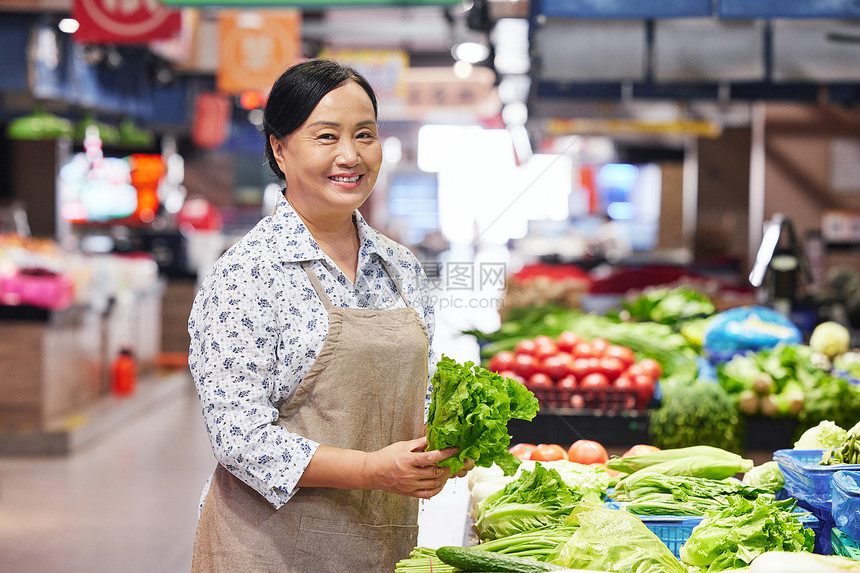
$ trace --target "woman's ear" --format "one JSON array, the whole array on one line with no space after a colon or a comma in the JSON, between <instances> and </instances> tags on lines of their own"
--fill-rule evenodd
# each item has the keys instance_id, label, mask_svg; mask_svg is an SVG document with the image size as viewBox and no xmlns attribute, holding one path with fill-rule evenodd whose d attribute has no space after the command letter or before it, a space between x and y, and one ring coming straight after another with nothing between
<instances>
[{"instance_id":1,"label":"woman's ear","mask_svg":"<svg viewBox=\"0 0 860 573\"><path fill-rule=\"evenodd\" d=\"M273 155L277 163L283 172L283 166L285 150L286 146L282 139L278 139L273 133L269 137L270 144L272 149Z\"/></svg>"}]
</instances>

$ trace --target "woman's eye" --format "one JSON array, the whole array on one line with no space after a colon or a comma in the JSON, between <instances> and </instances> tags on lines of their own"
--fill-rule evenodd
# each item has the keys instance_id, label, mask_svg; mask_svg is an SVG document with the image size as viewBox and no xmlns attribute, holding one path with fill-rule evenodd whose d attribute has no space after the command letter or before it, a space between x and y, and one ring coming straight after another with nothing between
<instances>
[{"instance_id":1,"label":"woman's eye","mask_svg":"<svg viewBox=\"0 0 860 573\"><path fill-rule=\"evenodd\" d=\"M363 132L365 133L361 133L356 136L360 139L372 139L376 136L375 135L369 132Z\"/></svg>"},{"instance_id":2,"label":"woman's eye","mask_svg":"<svg viewBox=\"0 0 860 573\"><path fill-rule=\"evenodd\" d=\"M321 134L318 139L327 140L335 140L336 138L337 137L333 134Z\"/></svg>"}]
</instances>

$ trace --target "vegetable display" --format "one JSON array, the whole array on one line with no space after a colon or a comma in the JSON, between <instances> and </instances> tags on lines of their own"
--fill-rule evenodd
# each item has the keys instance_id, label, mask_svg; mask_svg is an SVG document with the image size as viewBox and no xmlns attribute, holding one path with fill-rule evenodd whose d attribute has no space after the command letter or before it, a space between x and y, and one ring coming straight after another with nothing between
<instances>
[{"instance_id":1,"label":"vegetable display","mask_svg":"<svg viewBox=\"0 0 860 573\"><path fill-rule=\"evenodd\" d=\"M625 299L621 304L621 308L632 320L641 321L651 321L663 324L675 324L689 319L713 315L716 311L715 305L707 295L688 285L679 285L674 287L660 286L647 288L632 298Z\"/></svg>"},{"instance_id":2,"label":"vegetable display","mask_svg":"<svg viewBox=\"0 0 860 573\"><path fill-rule=\"evenodd\" d=\"M825 448L820 465L860 464L860 421L854 426L848 430L843 441L839 444Z\"/></svg>"},{"instance_id":3,"label":"vegetable display","mask_svg":"<svg viewBox=\"0 0 860 573\"><path fill-rule=\"evenodd\" d=\"M730 505L733 497L738 496L748 499L753 499L770 491L751 485L746 485L736 480L721 480L683 476L669 476L647 470L641 470L633 473L618 482L615 487L615 499L622 504L622 509L638 515L705 515L707 511L719 510Z\"/></svg>"},{"instance_id":4,"label":"vegetable display","mask_svg":"<svg viewBox=\"0 0 860 573\"><path fill-rule=\"evenodd\" d=\"M631 456L612 458L606 464L606 468L629 474L644 470L669 475L677 475L715 479L724 479L747 471L753 467L753 462L729 451L710 446L702 445L671 449Z\"/></svg>"},{"instance_id":5,"label":"vegetable display","mask_svg":"<svg viewBox=\"0 0 860 573\"><path fill-rule=\"evenodd\" d=\"M676 448L697 445L709 445L731 451L739 452L742 448L742 420L732 399L720 385L709 381L694 380L687 382L677 381L663 384L663 397L660 407L650 412L649 437L654 444L662 448Z\"/></svg>"},{"instance_id":6,"label":"vegetable display","mask_svg":"<svg viewBox=\"0 0 860 573\"><path fill-rule=\"evenodd\" d=\"M638 573L687 573L685 568L662 541L636 517L623 511L585 505L581 505L571 514L571 519L578 527L569 540L559 548L558 554L550 562L571 568L604 571L628 571Z\"/></svg>"},{"instance_id":7,"label":"vegetable display","mask_svg":"<svg viewBox=\"0 0 860 573\"><path fill-rule=\"evenodd\" d=\"M746 567L760 554L770 551L812 551L814 542L814 532L803 526L792 509L795 500L774 501L763 495L751 501L738 497L732 505L719 512L709 513L701 523L694 528L691 535L680 549L681 560L689 566L698 567L693 571L714 572Z\"/></svg>"},{"instance_id":8,"label":"vegetable display","mask_svg":"<svg viewBox=\"0 0 860 573\"><path fill-rule=\"evenodd\" d=\"M523 470L518 478L508 484L502 489L490 495L477 505L475 509L474 527L480 539L485 540L498 538L533 529L564 524L574 507L584 498L585 494L568 484L556 470L544 467L541 463L537 463L533 471ZM599 498L600 493L594 494Z\"/></svg>"},{"instance_id":9,"label":"vegetable display","mask_svg":"<svg viewBox=\"0 0 860 573\"><path fill-rule=\"evenodd\" d=\"M511 438L507 431L507 424L511 418L530 420L536 415L539 406L536 398L529 390L515 380L505 378L470 362L461 365L449 357L443 356L432 379L432 391L427 423L428 450L441 449L452 446L459 448L458 454L438 463L450 468L452 472L460 471L466 460L474 460L475 465L486 467L495 462L507 475L512 475L520 462L507 450Z\"/></svg>"}]
</instances>

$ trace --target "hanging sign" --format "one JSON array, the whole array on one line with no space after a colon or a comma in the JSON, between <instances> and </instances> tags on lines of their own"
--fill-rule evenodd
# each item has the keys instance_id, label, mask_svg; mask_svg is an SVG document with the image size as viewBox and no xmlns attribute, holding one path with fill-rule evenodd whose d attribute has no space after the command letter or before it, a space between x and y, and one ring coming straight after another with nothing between
<instances>
[{"instance_id":1,"label":"hanging sign","mask_svg":"<svg viewBox=\"0 0 860 573\"><path fill-rule=\"evenodd\" d=\"M168 8L158 0L72 0L72 16L79 22L80 27L73 35L74 40L80 43L101 44L143 45L153 40L161 40L171 38L177 35L181 28L181 11Z\"/></svg>"},{"instance_id":2,"label":"hanging sign","mask_svg":"<svg viewBox=\"0 0 860 573\"><path fill-rule=\"evenodd\" d=\"M301 12L297 10L259 12L247 11L222 11L219 15L219 60L216 78L219 91L226 93L239 93L249 90L267 90L285 69L299 60L301 56Z\"/></svg>"}]
</instances>

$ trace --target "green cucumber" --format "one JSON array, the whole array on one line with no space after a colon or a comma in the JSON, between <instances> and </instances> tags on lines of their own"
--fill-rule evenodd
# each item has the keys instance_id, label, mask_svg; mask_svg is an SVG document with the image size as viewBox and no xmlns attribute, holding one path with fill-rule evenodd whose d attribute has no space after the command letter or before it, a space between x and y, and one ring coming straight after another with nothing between
<instances>
[{"instance_id":1,"label":"green cucumber","mask_svg":"<svg viewBox=\"0 0 860 573\"><path fill-rule=\"evenodd\" d=\"M451 546L443 546L436 550L437 557L445 563L465 572L504 573L541 573L564 570L566 568L529 558L506 555L480 549Z\"/></svg>"}]
</instances>

